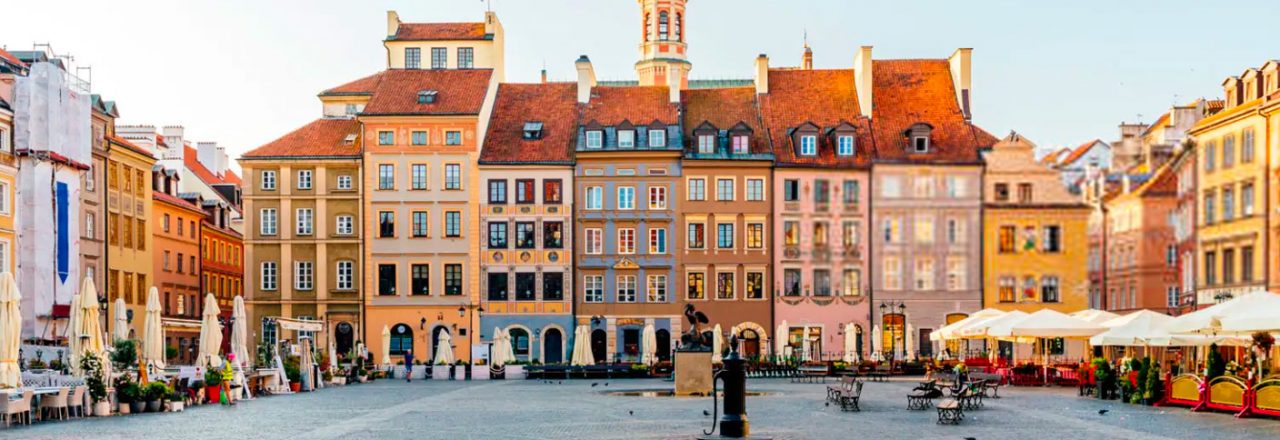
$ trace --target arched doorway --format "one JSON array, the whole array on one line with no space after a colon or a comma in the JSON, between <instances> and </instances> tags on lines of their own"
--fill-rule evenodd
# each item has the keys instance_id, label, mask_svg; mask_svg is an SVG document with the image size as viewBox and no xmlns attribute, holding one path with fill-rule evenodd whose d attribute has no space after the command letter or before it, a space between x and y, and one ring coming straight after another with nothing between
<instances>
[{"instance_id":1,"label":"arched doorway","mask_svg":"<svg viewBox=\"0 0 1280 440\"><path fill-rule=\"evenodd\" d=\"M898 358L897 353L904 351L905 315L896 314L886 314L882 316L882 320L884 327L882 335L882 349L891 356Z\"/></svg>"},{"instance_id":2,"label":"arched doorway","mask_svg":"<svg viewBox=\"0 0 1280 440\"><path fill-rule=\"evenodd\" d=\"M670 361L671 333L665 329L660 329L655 331L655 344L657 347L657 356L660 361Z\"/></svg>"},{"instance_id":3,"label":"arched doorway","mask_svg":"<svg viewBox=\"0 0 1280 440\"><path fill-rule=\"evenodd\" d=\"M745 329L741 331L741 343L740 348L741 352L741 356L748 359L759 356L760 352L760 336L755 330L749 329Z\"/></svg>"},{"instance_id":4,"label":"arched doorway","mask_svg":"<svg viewBox=\"0 0 1280 440\"><path fill-rule=\"evenodd\" d=\"M511 339L510 343L512 344L512 352L516 357L517 359L528 360L530 353L530 339L529 334L524 328L512 328L508 330Z\"/></svg>"},{"instance_id":5,"label":"arched doorway","mask_svg":"<svg viewBox=\"0 0 1280 440\"><path fill-rule=\"evenodd\" d=\"M390 339L389 343L390 347L389 354L393 356L403 355L413 350L414 341L412 329L407 325L402 323L394 325L390 332ZM389 362L389 360L383 360L383 362ZM419 352L414 354L421 355Z\"/></svg>"},{"instance_id":6,"label":"arched doorway","mask_svg":"<svg viewBox=\"0 0 1280 440\"><path fill-rule=\"evenodd\" d=\"M344 322L340 322L335 327L334 336L335 348L340 358L346 356L353 348L354 328L350 323Z\"/></svg>"},{"instance_id":7,"label":"arched doorway","mask_svg":"<svg viewBox=\"0 0 1280 440\"><path fill-rule=\"evenodd\" d=\"M441 334L448 334L449 330L444 326L436 326L432 331L432 337L428 347L429 351L424 354L426 359L430 359L433 364L437 345L441 338Z\"/></svg>"},{"instance_id":8,"label":"arched doorway","mask_svg":"<svg viewBox=\"0 0 1280 440\"><path fill-rule=\"evenodd\" d=\"M605 331L601 329L592 330L591 337L591 347L593 358L596 363L604 363L606 359L607 343L607 336Z\"/></svg>"},{"instance_id":9,"label":"arched doorway","mask_svg":"<svg viewBox=\"0 0 1280 440\"><path fill-rule=\"evenodd\" d=\"M552 327L544 332L543 341L542 361L546 364L553 364L563 362L563 336L560 330Z\"/></svg>"}]
</instances>

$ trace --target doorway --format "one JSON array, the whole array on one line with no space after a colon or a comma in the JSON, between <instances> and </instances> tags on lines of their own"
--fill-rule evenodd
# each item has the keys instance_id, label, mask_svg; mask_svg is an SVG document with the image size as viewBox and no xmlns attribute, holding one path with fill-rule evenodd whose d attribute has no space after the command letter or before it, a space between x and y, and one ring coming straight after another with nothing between
<instances>
[{"instance_id":1,"label":"doorway","mask_svg":"<svg viewBox=\"0 0 1280 440\"><path fill-rule=\"evenodd\" d=\"M563 362L563 344L562 335L559 329L552 328L547 330L544 335L543 340L544 345L543 350L543 362L547 364L553 364Z\"/></svg>"},{"instance_id":2,"label":"doorway","mask_svg":"<svg viewBox=\"0 0 1280 440\"><path fill-rule=\"evenodd\" d=\"M593 358L596 363L604 363L606 358L607 342L607 336L605 331L601 329L592 330L591 337L591 347Z\"/></svg>"},{"instance_id":3,"label":"doorway","mask_svg":"<svg viewBox=\"0 0 1280 440\"><path fill-rule=\"evenodd\" d=\"M670 361L671 351L671 336L669 331L665 329L660 329L655 332L655 337L657 349L657 356L660 361Z\"/></svg>"},{"instance_id":4,"label":"doorway","mask_svg":"<svg viewBox=\"0 0 1280 440\"><path fill-rule=\"evenodd\" d=\"M622 342L624 359L628 361L636 361L639 359L640 337L640 329L633 328L623 329Z\"/></svg>"},{"instance_id":5,"label":"doorway","mask_svg":"<svg viewBox=\"0 0 1280 440\"><path fill-rule=\"evenodd\" d=\"M758 333L754 330L748 329L741 330L741 353L742 357L749 359L760 356L760 338Z\"/></svg>"}]
</instances>

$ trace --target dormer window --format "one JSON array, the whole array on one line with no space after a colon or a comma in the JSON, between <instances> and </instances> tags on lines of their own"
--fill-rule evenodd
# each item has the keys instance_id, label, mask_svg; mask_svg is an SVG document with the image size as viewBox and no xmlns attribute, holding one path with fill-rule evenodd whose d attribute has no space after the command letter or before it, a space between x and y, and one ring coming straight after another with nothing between
<instances>
[{"instance_id":1,"label":"dormer window","mask_svg":"<svg viewBox=\"0 0 1280 440\"><path fill-rule=\"evenodd\" d=\"M649 130L648 134L649 146L651 148L665 148L667 139L665 130L659 128Z\"/></svg>"},{"instance_id":2,"label":"dormer window","mask_svg":"<svg viewBox=\"0 0 1280 440\"><path fill-rule=\"evenodd\" d=\"M805 156L817 156L817 135L803 135L800 139L800 155Z\"/></svg>"},{"instance_id":3,"label":"dormer window","mask_svg":"<svg viewBox=\"0 0 1280 440\"><path fill-rule=\"evenodd\" d=\"M618 130L618 148L635 148L635 130Z\"/></svg>"},{"instance_id":4,"label":"dormer window","mask_svg":"<svg viewBox=\"0 0 1280 440\"><path fill-rule=\"evenodd\" d=\"M353 145L356 139L357 135L353 133L352 134L348 134L344 139L344 143L347 145Z\"/></svg>"},{"instance_id":5,"label":"dormer window","mask_svg":"<svg viewBox=\"0 0 1280 440\"><path fill-rule=\"evenodd\" d=\"M541 139L543 132L543 122L529 121L524 124L523 129L523 139L528 140L536 140Z\"/></svg>"},{"instance_id":6,"label":"dormer window","mask_svg":"<svg viewBox=\"0 0 1280 440\"><path fill-rule=\"evenodd\" d=\"M909 128L905 134L908 140L910 152L916 154L930 153L931 143L931 132L933 128L931 125L924 123L916 123Z\"/></svg>"},{"instance_id":7,"label":"dormer window","mask_svg":"<svg viewBox=\"0 0 1280 440\"><path fill-rule=\"evenodd\" d=\"M749 154L749 136L745 135L733 135L732 138L732 146L734 154Z\"/></svg>"},{"instance_id":8,"label":"dormer window","mask_svg":"<svg viewBox=\"0 0 1280 440\"><path fill-rule=\"evenodd\" d=\"M418 92L417 97L417 104L428 104L435 103L437 98L437 91L433 90L424 90Z\"/></svg>"},{"instance_id":9,"label":"dormer window","mask_svg":"<svg viewBox=\"0 0 1280 440\"><path fill-rule=\"evenodd\" d=\"M912 137L912 144L913 152L918 153L927 153L929 150L929 137L925 135L917 135Z\"/></svg>"},{"instance_id":10,"label":"dormer window","mask_svg":"<svg viewBox=\"0 0 1280 440\"><path fill-rule=\"evenodd\" d=\"M698 142L698 152L701 154L711 154L715 153L716 146L715 145L715 135L704 134L697 136Z\"/></svg>"},{"instance_id":11,"label":"dormer window","mask_svg":"<svg viewBox=\"0 0 1280 440\"><path fill-rule=\"evenodd\" d=\"M837 137L837 155L846 157L854 155L855 147L854 137L851 135L841 135Z\"/></svg>"},{"instance_id":12,"label":"dormer window","mask_svg":"<svg viewBox=\"0 0 1280 440\"><path fill-rule=\"evenodd\" d=\"M586 147L589 149L598 149L602 148L603 144L603 132L598 130L592 130L586 132Z\"/></svg>"}]
</instances>

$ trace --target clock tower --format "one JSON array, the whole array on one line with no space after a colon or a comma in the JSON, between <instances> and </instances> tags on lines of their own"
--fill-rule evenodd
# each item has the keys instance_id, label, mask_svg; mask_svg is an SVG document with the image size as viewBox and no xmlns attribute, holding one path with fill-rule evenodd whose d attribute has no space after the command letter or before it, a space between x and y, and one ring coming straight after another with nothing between
<instances>
[{"instance_id":1,"label":"clock tower","mask_svg":"<svg viewBox=\"0 0 1280 440\"><path fill-rule=\"evenodd\" d=\"M642 9L642 42L640 46L640 60L635 64L640 86L665 85L677 85L681 89L687 88L688 72L691 68L691 64L687 59L687 53L685 12L687 0L637 0Z\"/></svg>"}]
</instances>

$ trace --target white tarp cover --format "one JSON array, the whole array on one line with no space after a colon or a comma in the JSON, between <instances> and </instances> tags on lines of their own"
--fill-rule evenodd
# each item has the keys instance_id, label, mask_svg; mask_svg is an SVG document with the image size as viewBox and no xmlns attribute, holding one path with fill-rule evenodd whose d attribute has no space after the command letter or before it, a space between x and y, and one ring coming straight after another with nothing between
<instances>
[{"instance_id":1,"label":"white tarp cover","mask_svg":"<svg viewBox=\"0 0 1280 440\"><path fill-rule=\"evenodd\" d=\"M55 64L44 62L37 62L30 66L28 75L17 77L14 92L14 140L16 150L29 150L33 152L47 152L59 155L77 163L86 165L91 163L91 98L89 94L74 90L68 84L67 73Z\"/></svg>"}]
</instances>

